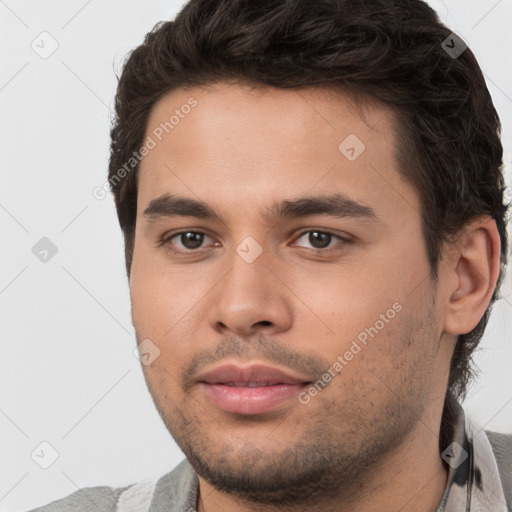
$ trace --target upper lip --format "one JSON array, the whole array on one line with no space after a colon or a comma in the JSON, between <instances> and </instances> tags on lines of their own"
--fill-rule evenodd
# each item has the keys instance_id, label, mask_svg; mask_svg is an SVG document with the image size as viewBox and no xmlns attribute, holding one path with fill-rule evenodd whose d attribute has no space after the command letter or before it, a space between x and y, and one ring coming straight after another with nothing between
<instances>
[{"instance_id":1,"label":"upper lip","mask_svg":"<svg viewBox=\"0 0 512 512\"><path fill-rule=\"evenodd\" d=\"M241 365L233 364L222 364L197 376L197 381L210 384L219 384L241 386L252 384L267 385L287 384L294 385L309 383L309 380L291 374L280 369L260 364Z\"/></svg>"}]
</instances>

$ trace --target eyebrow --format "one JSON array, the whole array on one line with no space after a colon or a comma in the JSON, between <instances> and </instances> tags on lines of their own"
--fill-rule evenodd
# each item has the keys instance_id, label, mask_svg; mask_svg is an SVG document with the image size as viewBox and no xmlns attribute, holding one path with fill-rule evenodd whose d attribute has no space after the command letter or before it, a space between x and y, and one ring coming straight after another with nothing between
<instances>
[{"instance_id":1,"label":"eyebrow","mask_svg":"<svg viewBox=\"0 0 512 512\"><path fill-rule=\"evenodd\" d=\"M267 208L266 213L269 220L274 221L287 218L298 218L315 215L327 215L338 218L358 218L375 221L379 220L375 211L372 207L358 202L340 193L309 197L281 201ZM163 217L185 216L222 221L221 217L208 205L204 201L173 195L165 194L151 201L142 214L151 221Z\"/></svg>"}]
</instances>

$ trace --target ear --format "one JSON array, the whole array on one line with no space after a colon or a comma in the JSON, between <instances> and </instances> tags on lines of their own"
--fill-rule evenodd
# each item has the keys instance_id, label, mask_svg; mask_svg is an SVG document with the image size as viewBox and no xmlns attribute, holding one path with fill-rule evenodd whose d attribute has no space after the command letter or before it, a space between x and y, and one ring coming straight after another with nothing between
<instances>
[{"instance_id":1,"label":"ear","mask_svg":"<svg viewBox=\"0 0 512 512\"><path fill-rule=\"evenodd\" d=\"M446 287L445 291L446 301L444 327L445 332L456 335L468 333L476 326L482 317L492 297L500 271L500 253L501 247L500 238L495 221L488 216L484 216L471 221L463 230L455 242L451 243L443 263L443 268L444 277L440 275Z\"/></svg>"}]
</instances>

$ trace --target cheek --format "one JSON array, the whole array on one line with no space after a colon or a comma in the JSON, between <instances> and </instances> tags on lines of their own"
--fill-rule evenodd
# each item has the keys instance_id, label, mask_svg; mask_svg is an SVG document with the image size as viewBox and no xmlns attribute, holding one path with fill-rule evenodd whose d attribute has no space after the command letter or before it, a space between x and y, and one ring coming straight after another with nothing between
<instances>
[{"instance_id":1,"label":"cheek","mask_svg":"<svg viewBox=\"0 0 512 512\"><path fill-rule=\"evenodd\" d=\"M364 327L354 329L355 335L344 337L339 341L338 350L333 352L330 358L333 363L338 362L336 377L331 392L325 395L325 399L332 402L333 406L343 397L346 407L367 410L368 417L372 416L374 408L397 401L407 403L408 397L420 395L429 385L428 377L432 364L432 340L427 330L421 330L422 324L416 315L408 316L411 312L403 307L399 312L385 314L383 318L378 315L367 321Z\"/></svg>"},{"instance_id":2,"label":"cheek","mask_svg":"<svg viewBox=\"0 0 512 512\"><path fill-rule=\"evenodd\" d=\"M158 280L154 278L153 273L137 265L135 261L131 271L130 288L130 294L131 300L133 321L138 332L145 337L151 337L147 330L149 326L153 324L155 320L159 318L164 310L163 302L168 300L168 296L162 294Z\"/></svg>"},{"instance_id":3,"label":"cheek","mask_svg":"<svg viewBox=\"0 0 512 512\"><path fill-rule=\"evenodd\" d=\"M403 304L403 286L399 279L389 267L369 264L358 270L354 265L348 265L341 269L310 273L298 272L288 277L289 286L297 298L296 302L298 309L326 331L326 335L333 337L343 342L356 337L358 333L371 326L380 319L380 315L386 316L383 320L387 325L389 320L395 317L398 306L392 307L396 303Z\"/></svg>"},{"instance_id":4,"label":"cheek","mask_svg":"<svg viewBox=\"0 0 512 512\"><path fill-rule=\"evenodd\" d=\"M178 267L171 273L171 267L165 264L165 260L159 253L157 257L148 250L136 249L133 260L130 282L130 294L134 321L136 329L147 332L146 336L152 335L162 337L190 310L201 295L197 280L191 279Z\"/></svg>"},{"instance_id":5,"label":"cheek","mask_svg":"<svg viewBox=\"0 0 512 512\"><path fill-rule=\"evenodd\" d=\"M338 361L337 367L332 369L334 373L342 367L343 378L336 379L336 385L347 391L354 385L378 394L386 392L381 386L388 385L395 389L401 386L408 366L430 364L432 344L430 338L434 327L428 323L429 299L431 292L423 268L420 272L405 265L399 268L380 260L363 272L356 272L354 268L325 274L318 273L315 279L305 278L304 273L295 277L291 290L305 302L297 301L299 310L304 313L297 316L295 327L308 348L316 350L333 365Z\"/></svg>"},{"instance_id":6,"label":"cheek","mask_svg":"<svg viewBox=\"0 0 512 512\"><path fill-rule=\"evenodd\" d=\"M169 377L174 384L174 379L169 376L176 376L184 362L190 359L194 352L194 340L198 340L198 310L205 293L192 278L181 271L175 271L171 273L169 269L161 268L147 256L145 259L140 251L134 257L130 281L130 290L133 324L137 334L138 341L149 339L158 347L159 355L153 364L142 369L153 382L165 381Z\"/></svg>"}]
</instances>

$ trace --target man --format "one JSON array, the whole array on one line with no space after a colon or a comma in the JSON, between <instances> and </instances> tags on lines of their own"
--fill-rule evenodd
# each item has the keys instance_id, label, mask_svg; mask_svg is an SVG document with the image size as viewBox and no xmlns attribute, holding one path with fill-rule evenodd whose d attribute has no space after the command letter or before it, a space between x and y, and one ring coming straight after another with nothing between
<instances>
[{"instance_id":1,"label":"man","mask_svg":"<svg viewBox=\"0 0 512 512\"><path fill-rule=\"evenodd\" d=\"M38 510L196 511L203 512L256 511L504 511L512 509L512 436L485 431L466 415L461 405L472 377L471 356L483 333L492 304L497 298L507 252L500 124L478 64L464 42L440 23L433 10L420 0L385 1L283 0L273 1L190 0L174 21L157 25L125 63L116 98L109 177L124 237L134 323L146 381L162 419L187 459L162 478L115 489L104 487L84 489Z\"/></svg>"}]
</instances>

